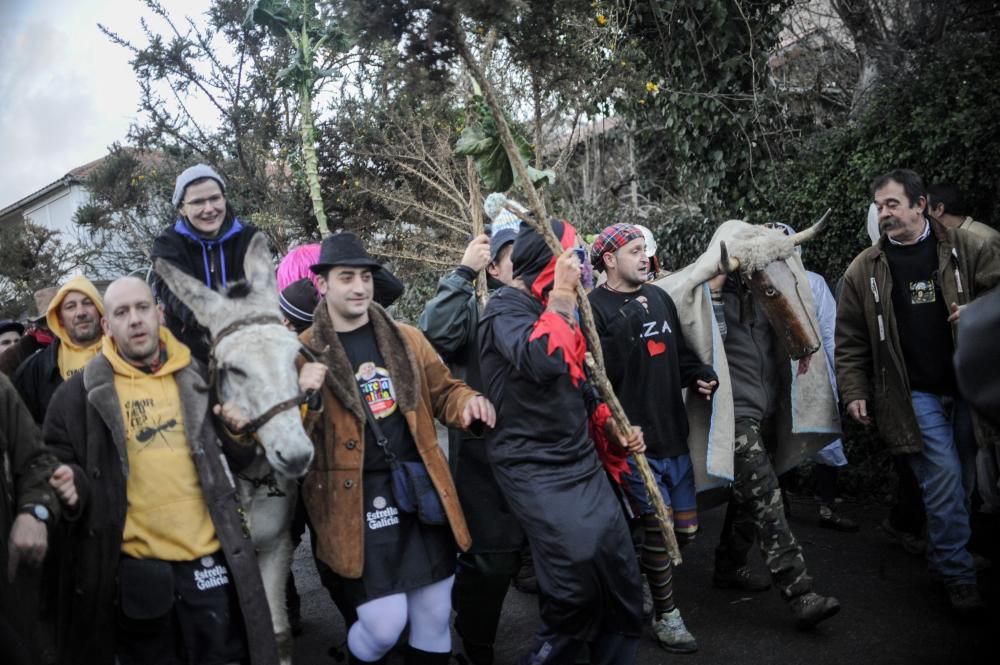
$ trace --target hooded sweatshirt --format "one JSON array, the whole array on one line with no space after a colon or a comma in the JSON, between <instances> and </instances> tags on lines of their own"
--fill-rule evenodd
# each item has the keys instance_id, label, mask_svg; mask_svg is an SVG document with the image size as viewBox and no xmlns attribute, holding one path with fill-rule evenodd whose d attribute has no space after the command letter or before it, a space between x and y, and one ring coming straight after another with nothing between
<instances>
[{"instance_id":1,"label":"hooded sweatshirt","mask_svg":"<svg viewBox=\"0 0 1000 665\"><path fill-rule=\"evenodd\" d=\"M102 350L114 370L114 381L125 428L128 461L127 488L128 503L122 542L122 553L135 558L150 558L171 561L189 561L217 552L220 546L197 475L186 433L179 391L174 375L191 363L190 351L161 325L159 335L166 359L154 370L137 367L119 354L113 339L104 336Z\"/></svg>"},{"instance_id":2,"label":"hooded sweatshirt","mask_svg":"<svg viewBox=\"0 0 1000 665\"><path fill-rule=\"evenodd\" d=\"M254 226L243 223L227 211L227 217L216 237L210 238L198 233L183 217L165 229L154 241L150 258L167 260L214 291L221 292L234 282L244 279L244 261L251 241L258 231ZM210 347L208 331L196 319L192 311L175 296L158 276L154 281L154 292L164 308L164 322L179 341L189 347L193 357L207 363Z\"/></svg>"},{"instance_id":3,"label":"hooded sweatshirt","mask_svg":"<svg viewBox=\"0 0 1000 665\"><path fill-rule=\"evenodd\" d=\"M218 287L227 288L231 277L227 274L226 245L227 241L236 236L244 230L244 226L238 218L232 218L231 223L225 223L217 236L213 237L206 236L199 232L188 222L183 218L177 218L174 227L175 232L200 246L203 272L203 280L208 288L214 289ZM219 273L215 275L215 264L208 255L213 251L218 251L219 255L218 267ZM233 282L239 277L234 276Z\"/></svg>"},{"instance_id":4,"label":"hooded sweatshirt","mask_svg":"<svg viewBox=\"0 0 1000 665\"><path fill-rule=\"evenodd\" d=\"M69 292L76 291L87 295L97 307L99 314L103 317L105 312L101 298L95 286L85 276L79 275L74 277L61 287L48 306L46 319L49 328L60 341L57 364L61 375L64 381L80 371L101 349L101 336L88 346L81 346L74 343L66 329L62 325L59 314L59 309L63 301Z\"/></svg>"}]
</instances>

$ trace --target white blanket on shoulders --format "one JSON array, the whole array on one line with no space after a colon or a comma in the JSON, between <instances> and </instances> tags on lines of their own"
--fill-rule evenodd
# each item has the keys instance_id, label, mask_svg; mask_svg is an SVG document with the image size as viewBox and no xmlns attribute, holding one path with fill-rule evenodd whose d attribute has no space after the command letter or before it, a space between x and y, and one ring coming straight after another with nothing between
<instances>
[{"instance_id":1,"label":"white blanket on shoulders","mask_svg":"<svg viewBox=\"0 0 1000 665\"><path fill-rule=\"evenodd\" d=\"M721 255L719 242L725 240L730 255L740 259L741 267L754 268L784 257L796 277L799 294L815 319L815 309L808 279L801 261L788 238L778 231L736 220L731 220L722 224L713 236L708 249L692 264L653 283L668 292L675 302L686 342L705 363L711 364L719 377L720 384L711 402L701 399L686 399L686 405L690 428L689 443L698 491L723 485L733 480L734 410L728 364L722 338L716 322L706 281L717 273ZM776 440L767 442L773 451L775 468L779 474L798 465L812 454L840 436L841 424L835 396L830 384L826 355L822 349L812 355L809 369L803 376L796 376L797 362L789 360L775 343L788 370L782 374L782 386L775 422Z\"/></svg>"}]
</instances>

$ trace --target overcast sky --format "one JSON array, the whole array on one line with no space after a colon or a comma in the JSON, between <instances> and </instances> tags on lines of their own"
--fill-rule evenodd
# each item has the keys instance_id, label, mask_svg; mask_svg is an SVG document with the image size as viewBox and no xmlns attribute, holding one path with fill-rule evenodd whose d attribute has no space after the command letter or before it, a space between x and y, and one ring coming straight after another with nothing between
<instances>
[{"instance_id":1,"label":"overcast sky","mask_svg":"<svg viewBox=\"0 0 1000 665\"><path fill-rule=\"evenodd\" d=\"M126 50L109 42L96 26L100 22L128 38L141 40L139 17L149 13L140 0L0 0L0 135L0 209L65 175L70 170L102 156L113 141L124 141L130 123L135 121L139 92ZM170 0L165 3L173 13L196 16L208 6L207 0Z\"/></svg>"}]
</instances>

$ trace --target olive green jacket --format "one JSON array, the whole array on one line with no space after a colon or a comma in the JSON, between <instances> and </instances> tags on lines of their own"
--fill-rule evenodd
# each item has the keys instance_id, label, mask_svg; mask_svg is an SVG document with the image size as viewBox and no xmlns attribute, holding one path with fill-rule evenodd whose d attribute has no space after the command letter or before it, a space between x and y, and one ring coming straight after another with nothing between
<instances>
[{"instance_id":1,"label":"olive green jacket","mask_svg":"<svg viewBox=\"0 0 1000 665\"><path fill-rule=\"evenodd\" d=\"M887 239L884 235L876 245L863 251L853 260L844 277L837 313L835 364L841 399L845 405L857 400L865 400L883 439L893 454L921 452L923 443L912 404L908 374L904 362L891 298L892 280L884 248ZM997 246L970 232L960 229L949 229L930 219L932 231L937 236L940 286L946 303L964 305L993 288L1000 280L1000 257ZM977 439L983 444L986 433L977 422Z\"/></svg>"}]
</instances>

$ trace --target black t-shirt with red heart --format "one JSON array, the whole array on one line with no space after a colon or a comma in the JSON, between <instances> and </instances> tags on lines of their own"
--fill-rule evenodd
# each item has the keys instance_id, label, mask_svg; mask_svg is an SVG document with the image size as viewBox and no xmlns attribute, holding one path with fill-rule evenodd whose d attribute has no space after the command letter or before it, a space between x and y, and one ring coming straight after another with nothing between
<instances>
[{"instance_id":1,"label":"black t-shirt with red heart","mask_svg":"<svg viewBox=\"0 0 1000 665\"><path fill-rule=\"evenodd\" d=\"M642 427L649 457L660 459L687 453L688 423L681 390L694 384L696 379L710 380L716 377L710 366L702 363L687 345L682 333L675 305L669 295L660 288L645 284L636 292L617 292L603 285L594 289L589 296L599 334L609 379L632 424Z\"/></svg>"}]
</instances>

